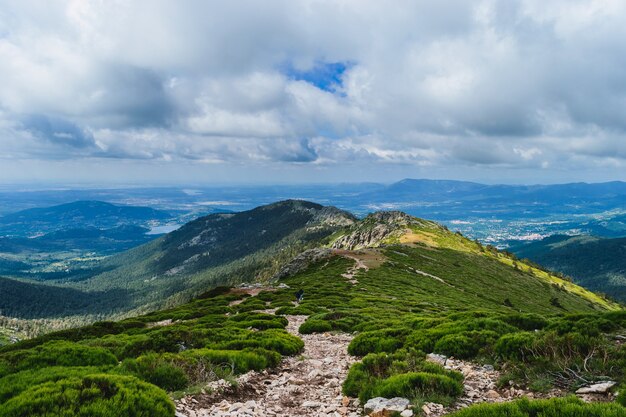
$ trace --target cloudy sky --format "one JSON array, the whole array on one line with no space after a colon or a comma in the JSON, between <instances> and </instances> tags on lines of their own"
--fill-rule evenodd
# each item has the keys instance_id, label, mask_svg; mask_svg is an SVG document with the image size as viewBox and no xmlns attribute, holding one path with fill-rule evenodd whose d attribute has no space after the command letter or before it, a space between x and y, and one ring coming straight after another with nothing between
<instances>
[{"instance_id":1,"label":"cloudy sky","mask_svg":"<svg viewBox=\"0 0 626 417\"><path fill-rule=\"evenodd\" d=\"M0 12L0 182L130 182L171 183L392 181L406 177L451 178L498 182L537 182L626 180L626 2L620 0L384 1L373 0L147 1L52 1L2 0Z\"/></svg>"}]
</instances>

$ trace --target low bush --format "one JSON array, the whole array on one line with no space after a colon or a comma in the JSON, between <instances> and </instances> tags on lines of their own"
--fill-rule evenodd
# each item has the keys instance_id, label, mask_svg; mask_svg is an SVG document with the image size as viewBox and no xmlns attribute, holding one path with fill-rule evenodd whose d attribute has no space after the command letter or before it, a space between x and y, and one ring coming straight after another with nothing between
<instances>
[{"instance_id":1,"label":"low bush","mask_svg":"<svg viewBox=\"0 0 626 417\"><path fill-rule=\"evenodd\" d=\"M511 417L626 417L626 408L614 403L586 403L574 397L568 397L566 398L555 398L547 400L538 400L532 401L527 399L523 399L507 403L493 404L478 404L453 413L448 416L453 417L500 417L504 416Z\"/></svg>"},{"instance_id":2,"label":"low bush","mask_svg":"<svg viewBox=\"0 0 626 417\"><path fill-rule=\"evenodd\" d=\"M261 348L275 351L283 355L293 355L299 353L304 347L303 341L299 338L288 333L281 329L269 329L262 332L250 332L243 338L232 340L226 340L220 343L217 343L210 347L216 349L239 350L250 348Z\"/></svg>"},{"instance_id":3,"label":"low bush","mask_svg":"<svg viewBox=\"0 0 626 417\"><path fill-rule=\"evenodd\" d=\"M168 391L175 391L183 389L190 383L184 371L163 358L163 356L154 353L150 353L135 359L126 359L121 366L121 371L136 376L161 388Z\"/></svg>"},{"instance_id":4,"label":"low bush","mask_svg":"<svg viewBox=\"0 0 626 417\"><path fill-rule=\"evenodd\" d=\"M456 334L452 334L444 336L437 341L434 347L433 351L460 359L468 359L476 357L479 353L489 349L498 338L498 334L493 331L486 330L482 331L473 331Z\"/></svg>"},{"instance_id":5,"label":"low bush","mask_svg":"<svg viewBox=\"0 0 626 417\"><path fill-rule=\"evenodd\" d=\"M549 324L548 320L537 314L528 313L524 314L517 314L503 315L501 318L502 321L519 329L529 331L540 330L544 328Z\"/></svg>"},{"instance_id":6,"label":"low bush","mask_svg":"<svg viewBox=\"0 0 626 417\"><path fill-rule=\"evenodd\" d=\"M48 382L53 382L72 377L83 377L90 374L100 373L105 370L104 368L92 367L50 367L41 369L32 369L26 370L0 378L0 404L2 404L11 398L36 385Z\"/></svg>"},{"instance_id":7,"label":"low bush","mask_svg":"<svg viewBox=\"0 0 626 417\"><path fill-rule=\"evenodd\" d=\"M400 397L430 401L442 401L442 397L456 398L462 394L463 390L463 386L461 382L444 375L421 372L412 372L392 376L376 384L373 388L373 396L378 396L387 398Z\"/></svg>"},{"instance_id":8,"label":"low bush","mask_svg":"<svg viewBox=\"0 0 626 417\"><path fill-rule=\"evenodd\" d=\"M626 407L626 387L622 386L619 390L619 393L616 399L617 403L621 404L622 406Z\"/></svg>"},{"instance_id":9,"label":"low bush","mask_svg":"<svg viewBox=\"0 0 626 417\"><path fill-rule=\"evenodd\" d=\"M223 369L230 369L235 373L239 374L254 370L258 371L276 365L280 360L280 355L275 352L263 349L225 350L200 349L184 352L179 355L175 356L183 366L193 365L197 365L201 363L212 365L212 369L219 367Z\"/></svg>"},{"instance_id":10,"label":"low bush","mask_svg":"<svg viewBox=\"0 0 626 417\"><path fill-rule=\"evenodd\" d=\"M403 346L404 340L408 332L408 329L387 329L389 330L369 331L358 334L351 342L348 348L348 352L352 355L357 356L363 356L369 353L373 353L386 352L391 353Z\"/></svg>"},{"instance_id":11,"label":"low bush","mask_svg":"<svg viewBox=\"0 0 626 417\"><path fill-rule=\"evenodd\" d=\"M392 354L382 353L375 353L369 354L351 367L343 386L343 393L349 396L358 397L364 402L375 395L375 390L386 380L395 375L414 373L426 373L430 375L441 375L461 383L464 377L458 372L447 370L438 364L426 361L424 352L403 349ZM436 395L449 398L448 392L440 392Z\"/></svg>"},{"instance_id":12,"label":"low bush","mask_svg":"<svg viewBox=\"0 0 626 417\"><path fill-rule=\"evenodd\" d=\"M103 348L86 346L72 342L62 341L51 341L31 349L17 351L6 353L0 356L0 362L4 364L4 370L5 374L19 371L26 369L34 369L55 366L95 366L112 365L117 364L118 360L111 352Z\"/></svg>"},{"instance_id":13,"label":"low bush","mask_svg":"<svg viewBox=\"0 0 626 417\"><path fill-rule=\"evenodd\" d=\"M299 333L303 334L320 333L327 332L332 330L332 325L328 321L312 319L307 319L299 328Z\"/></svg>"},{"instance_id":14,"label":"low bush","mask_svg":"<svg viewBox=\"0 0 626 417\"><path fill-rule=\"evenodd\" d=\"M97 374L81 377L72 377L43 383L26 390L7 401L0 408L0 417L136 417L173 417L175 412L174 405L165 392L154 386L141 381L134 377L105 374Z\"/></svg>"}]
</instances>

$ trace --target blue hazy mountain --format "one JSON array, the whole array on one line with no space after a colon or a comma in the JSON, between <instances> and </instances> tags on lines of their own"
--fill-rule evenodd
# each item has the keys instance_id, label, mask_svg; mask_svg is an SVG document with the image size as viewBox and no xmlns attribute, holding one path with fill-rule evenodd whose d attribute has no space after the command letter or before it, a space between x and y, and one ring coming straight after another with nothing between
<instances>
[{"instance_id":1,"label":"blue hazy mountain","mask_svg":"<svg viewBox=\"0 0 626 417\"><path fill-rule=\"evenodd\" d=\"M16 236L29 236L33 234L39 234L68 229L89 228L107 229L125 225L145 225L153 221L162 221L173 218L172 214L162 210L145 207L118 205L100 201L78 201L49 207L34 208L23 210L0 217L0 234L6 234Z\"/></svg>"}]
</instances>

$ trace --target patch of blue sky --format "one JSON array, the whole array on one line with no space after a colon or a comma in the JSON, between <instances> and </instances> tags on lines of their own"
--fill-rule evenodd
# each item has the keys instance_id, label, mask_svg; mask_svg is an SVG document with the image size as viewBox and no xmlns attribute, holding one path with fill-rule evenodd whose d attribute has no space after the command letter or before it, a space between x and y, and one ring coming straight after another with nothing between
<instances>
[{"instance_id":1,"label":"patch of blue sky","mask_svg":"<svg viewBox=\"0 0 626 417\"><path fill-rule=\"evenodd\" d=\"M303 70L297 69L290 63L286 64L282 70L288 77L295 80L307 82L322 90L333 93L337 93L341 89L343 81L342 76L347 70L354 66L354 62L327 62L317 61L314 65L307 69Z\"/></svg>"}]
</instances>

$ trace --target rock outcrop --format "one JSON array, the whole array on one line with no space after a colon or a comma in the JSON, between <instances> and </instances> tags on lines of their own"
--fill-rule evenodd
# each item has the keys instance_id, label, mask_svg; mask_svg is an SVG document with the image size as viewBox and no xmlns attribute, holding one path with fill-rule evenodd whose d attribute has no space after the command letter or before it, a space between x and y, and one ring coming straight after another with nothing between
<instances>
[{"instance_id":1,"label":"rock outcrop","mask_svg":"<svg viewBox=\"0 0 626 417\"><path fill-rule=\"evenodd\" d=\"M332 253L331 249L325 248L313 248L305 251L295 257L286 264L282 266L278 272L272 277L270 281L276 281L293 275L307 268L311 264L322 260L331 257Z\"/></svg>"},{"instance_id":2,"label":"rock outcrop","mask_svg":"<svg viewBox=\"0 0 626 417\"><path fill-rule=\"evenodd\" d=\"M410 226L418 226L426 222L399 211L381 211L369 215L355 226L349 233L340 237L333 242L332 247L336 249L356 250L364 248L369 248L378 247L389 242L405 233Z\"/></svg>"}]
</instances>

